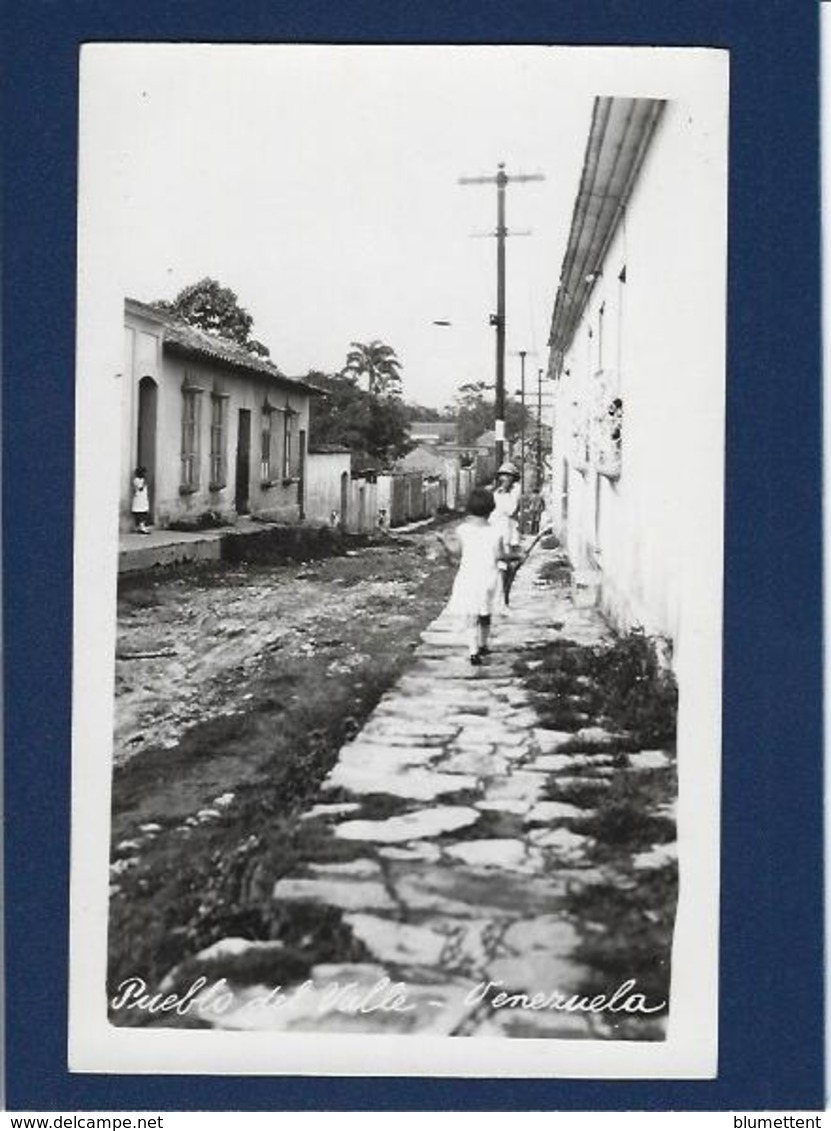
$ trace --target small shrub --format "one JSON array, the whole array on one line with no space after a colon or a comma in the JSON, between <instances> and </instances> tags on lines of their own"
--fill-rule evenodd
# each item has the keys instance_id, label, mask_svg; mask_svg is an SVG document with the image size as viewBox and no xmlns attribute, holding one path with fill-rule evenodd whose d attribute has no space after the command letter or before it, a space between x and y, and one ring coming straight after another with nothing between
<instances>
[{"instance_id":1,"label":"small shrub","mask_svg":"<svg viewBox=\"0 0 831 1131\"><path fill-rule=\"evenodd\" d=\"M592 837L604 844L631 851L644 850L656 843L663 843L675 840L675 823L668 818L655 816L643 811L642 807L630 801L603 798L597 812L587 817L575 820L572 826L575 832Z\"/></svg>"},{"instance_id":2,"label":"small shrub","mask_svg":"<svg viewBox=\"0 0 831 1131\"><path fill-rule=\"evenodd\" d=\"M544 727L561 730L575 730L586 725L598 725L629 738L626 749L661 747L674 750L677 707L677 687L672 673L659 663L657 643L640 631L634 630L610 643L592 647L565 640L558 640L528 652L515 668L527 687L535 693L535 703Z\"/></svg>"},{"instance_id":3,"label":"small shrub","mask_svg":"<svg viewBox=\"0 0 831 1131\"><path fill-rule=\"evenodd\" d=\"M555 775L548 783L544 792L545 799L571 804L579 808L589 809L602 802L610 787L604 780L584 780L565 785L559 784Z\"/></svg>"},{"instance_id":4,"label":"small shrub","mask_svg":"<svg viewBox=\"0 0 831 1131\"><path fill-rule=\"evenodd\" d=\"M169 530L180 532L191 532L210 529L216 529L228 526L228 523L218 511L208 510L186 519L184 518L171 521L168 525Z\"/></svg>"},{"instance_id":5,"label":"small shrub","mask_svg":"<svg viewBox=\"0 0 831 1131\"><path fill-rule=\"evenodd\" d=\"M571 567L565 562L555 560L544 564L540 570L538 575L540 580L548 582L566 585L570 584L572 575Z\"/></svg>"}]
</instances>

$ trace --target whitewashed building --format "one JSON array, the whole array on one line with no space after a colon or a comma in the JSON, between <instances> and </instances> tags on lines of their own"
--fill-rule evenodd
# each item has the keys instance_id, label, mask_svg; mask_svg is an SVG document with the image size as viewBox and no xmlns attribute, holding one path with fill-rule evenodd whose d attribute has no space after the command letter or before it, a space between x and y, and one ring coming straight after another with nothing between
<instances>
[{"instance_id":1,"label":"whitewashed building","mask_svg":"<svg viewBox=\"0 0 831 1131\"><path fill-rule=\"evenodd\" d=\"M132 470L140 464L147 469L152 521L162 527L175 523L196 525L207 520L229 522L244 514L284 522L299 522L305 517L309 397L320 392L302 380L285 376L270 360L247 352L242 346L184 324L148 305L129 299L125 300L124 363L121 385L121 439L120 526L130 529Z\"/></svg>"},{"instance_id":2,"label":"whitewashed building","mask_svg":"<svg viewBox=\"0 0 831 1131\"><path fill-rule=\"evenodd\" d=\"M548 376L555 382L550 513L581 580L595 588L606 612L621 629L638 625L671 641L677 656L686 631L708 623L720 600L725 356L726 194L726 128L717 100L697 106L646 98L598 98L595 102L584 162L552 316Z\"/></svg>"}]
</instances>

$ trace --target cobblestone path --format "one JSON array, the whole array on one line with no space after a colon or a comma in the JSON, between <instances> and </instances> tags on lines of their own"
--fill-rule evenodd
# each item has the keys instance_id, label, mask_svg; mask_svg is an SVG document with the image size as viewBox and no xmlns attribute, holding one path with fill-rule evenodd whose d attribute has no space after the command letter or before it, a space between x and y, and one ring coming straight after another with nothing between
<instances>
[{"instance_id":1,"label":"cobblestone path","mask_svg":"<svg viewBox=\"0 0 831 1131\"><path fill-rule=\"evenodd\" d=\"M529 697L511 668L527 645L562 638L595 645L609 632L593 607L576 607L571 587L541 582L538 571L555 555L538 547L517 577L507 614L495 620L492 655L478 668L470 666L456 627L442 615L429 627L407 673L381 701L358 737L344 746L316 804L301 822L326 848L277 882L272 896L291 914L311 907L332 909L340 930L351 931L352 961L319 964L293 984L269 974L269 954L278 970L282 943L224 939L188 962L189 971L224 972L232 993L218 1010L208 997L198 1016L212 1026L228 1029L315 1030L577 1038L608 1037L607 1019L595 1014L496 1007L495 992L559 995L613 992L575 958L579 926L565 908L565 896L594 883L615 881L614 865L599 866L586 856L591 839L570 830L568 822L591 811L544 798L548 779L602 782L615 772L611 756L560 751L609 737L595 727L569 733L542 729ZM656 751L631 755L632 767L659 765L666 756Z\"/></svg>"}]
</instances>

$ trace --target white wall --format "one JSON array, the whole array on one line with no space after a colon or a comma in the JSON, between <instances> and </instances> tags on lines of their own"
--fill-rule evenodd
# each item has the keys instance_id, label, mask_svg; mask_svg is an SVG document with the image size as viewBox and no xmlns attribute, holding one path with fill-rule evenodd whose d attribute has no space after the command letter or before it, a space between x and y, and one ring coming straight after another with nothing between
<instances>
[{"instance_id":1,"label":"white wall","mask_svg":"<svg viewBox=\"0 0 831 1131\"><path fill-rule=\"evenodd\" d=\"M377 529L378 510L377 495L377 486L375 482L362 477L349 480L349 502L347 516L341 516L341 520L346 530L351 533L371 533Z\"/></svg>"},{"instance_id":2,"label":"white wall","mask_svg":"<svg viewBox=\"0 0 831 1131\"><path fill-rule=\"evenodd\" d=\"M723 123L705 109L694 111L684 103L669 103L658 125L638 181L564 365L557 395L553 501L562 528L563 459L570 461L567 536L569 550L578 566L595 565L602 569L602 599L610 615L622 625L641 624L649 631L670 636L680 648L684 631L701 615L705 592L700 575L720 571L722 527L726 228L726 177ZM600 364L624 402L621 473L617 482L598 475L592 466L580 473L570 439L569 417L574 399L585 404ZM602 358L598 357L600 305L605 303ZM626 283L617 279L625 263Z\"/></svg>"},{"instance_id":3,"label":"white wall","mask_svg":"<svg viewBox=\"0 0 831 1131\"><path fill-rule=\"evenodd\" d=\"M341 478L344 473L351 482L350 468L351 464L350 452L344 453L310 453L307 459L306 477L305 518L311 522L329 524L333 512L341 512Z\"/></svg>"}]
</instances>

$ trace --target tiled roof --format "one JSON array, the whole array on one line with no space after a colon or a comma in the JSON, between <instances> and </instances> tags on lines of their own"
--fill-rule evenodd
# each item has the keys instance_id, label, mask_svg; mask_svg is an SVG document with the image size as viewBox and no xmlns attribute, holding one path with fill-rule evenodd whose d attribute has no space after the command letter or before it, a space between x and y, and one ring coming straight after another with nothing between
<instances>
[{"instance_id":1,"label":"tiled roof","mask_svg":"<svg viewBox=\"0 0 831 1131\"><path fill-rule=\"evenodd\" d=\"M164 349L190 356L196 356L223 363L232 367L266 376L283 385L289 384L301 391L320 394L320 390L302 379L287 376L269 359L250 352L238 343L192 326L177 319L170 313L129 298L126 302L127 309L133 308L135 312L152 317L165 326L163 343Z\"/></svg>"},{"instance_id":2,"label":"tiled roof","mask_svg":"<svg viewBox=\"0 0 831 1131\"><path fill-rule=\"evenodd\" d=\"M445 461L428 448L423 446L419 446L405 456L396 463L396 470L405 471L417 471L431 475L440 474L446 467Z\"/></svg>"}]
</instances>

